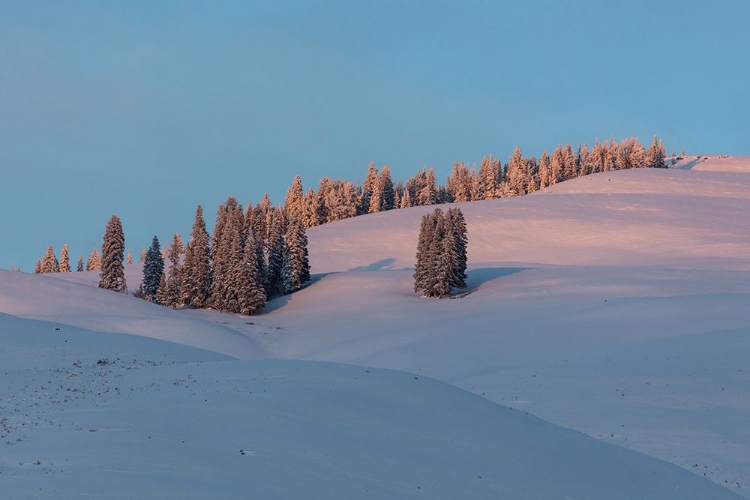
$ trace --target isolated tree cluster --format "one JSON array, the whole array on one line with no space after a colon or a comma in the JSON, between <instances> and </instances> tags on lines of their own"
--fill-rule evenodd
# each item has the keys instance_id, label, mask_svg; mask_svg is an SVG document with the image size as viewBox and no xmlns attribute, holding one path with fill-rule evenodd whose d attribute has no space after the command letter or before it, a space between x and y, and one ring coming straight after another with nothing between
<instances>
[{"instance_id":1,"label":"isolated tree cluster","mask_svg":"<svg viewBox=\"0 0 750 500\"><path fill-rule=\"evenodd\" d=\"M450 296L452 290L466 288L467 251L468 237L464 215L459 208L450 208L444 213L439 207L432 212L423 216L419 235L414 274L414 292L420 292L426 297L443 297Z\"/></svg>"},{"instance_id":2,"label":"isolated tree cluster","mask_svg":"<svg viewBox=\"0 0 750 500\"><path fill-rule=\"evenodd\" d=\"M143 281L136 295L148 300L169 307L213 308L223 311L249 315L261 310L270 299L299 290L311 278L305 229L294 210L293 204L284 208L272 206L267 197L255 207L249 205L245 211L235 198L229 198L218 210L212 237L207 233L202 207L197 208L190 241L184 250L180 235L176 233L167 253L170 267L165 271L164 255L156 235L145 255Z\"/></svg>"}]
</instances>

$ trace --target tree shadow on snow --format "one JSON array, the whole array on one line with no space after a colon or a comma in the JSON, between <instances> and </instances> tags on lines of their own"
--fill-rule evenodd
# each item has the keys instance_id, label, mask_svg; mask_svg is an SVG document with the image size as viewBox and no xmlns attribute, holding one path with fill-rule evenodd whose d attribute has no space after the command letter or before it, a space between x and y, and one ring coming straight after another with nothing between
<instances>
[{"instance_id":1,"label":"tree shadow on snow","mask_svg":"<svg viewBox=\"0 0 750 500\"><path fill-rule=\"evenodd\" d=\"M482 268L472 269L467 272L467 288L470 292L475 290L485 283L493 280L518 273L533 268L527 267L486 267Z\"/></svg>"},{"instance_id":2,"label":"tree shadow on snow","mask_svg":"<svg viewBox=\"0 0 750 500\"><path fill-rule=\"evenodd\" d=\"M361 266L350 269L349 271L372 271L391 270L393 269L392 265L396 262L396 258L386 258L368 265L366 266Z\"/></svg>"}]
</instances>

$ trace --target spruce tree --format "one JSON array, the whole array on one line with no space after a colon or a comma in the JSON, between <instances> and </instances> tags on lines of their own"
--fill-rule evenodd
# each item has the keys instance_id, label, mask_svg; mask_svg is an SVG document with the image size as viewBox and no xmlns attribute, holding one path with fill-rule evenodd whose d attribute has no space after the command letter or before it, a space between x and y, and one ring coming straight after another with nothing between
<instances>
[{"instance_id":1,"label":"spruce tree","mask_svg":"<svg viewBox=\"0 0 750 500\"><path fill-rule=\"evenodd\" d=\"M153 302L157 302L157 293L160 284L163 278L164 270L164 260L161 253L160 243L156 235L154 236L150 247L149 247L143 267L142 293L144 299Z\"/></svg>"},{"instance_id":2,"label":"spruce tree","mask_svg":"<svg viewBox=\"0 0 750 500\"><path fill-rule=\"evenodd\" d=\"M71 272L69 253L67 244L64 244L61 251L59 270L61 272Z\"/></svg>"},{"instance_id":3,"label":"spruce tree","mask_svg":"<svg viewBox=\"0 0 750 500\"><path fill-rule=\"evenodd\" d=\"M238 296L239 314L250 315L263 308L266 304L266 295L263 283L263 279L260 271L258 259L258 247L259 243L250 231L247 235L243 252L242 263L240 270L240 288L238 292Z\"/></svg>"},{"instance_id":4,"label":"spruce tree","mask_svg":"<svg viewBox=\"0 0 750 500\"><path fill-rule=\"evenodd\" d=\"M201 308L207 306L211 288L210 242L203 217L202 207L198 205L191 234L191 240L187 246L183 265L181 298L180 302L188 307Z\"/></svg>"},{"instance_id":5,"label":"spruce tree","mask_svg":"<svg viewBox=\"0 0 750 500\"><path fill-rule=\"evenodd\" d=\"M182 281L182 270L180 261L180 257L183 252L182 242L179 233L175 233L171 247L169 256L170 264L168 275L165 284L165 290L162 291L162 295L159 299L160 304L169 307L175 307L179 304Z\"/></svg>"},{"instance_id":6,"label":"spruce tree","mask_svg":"<svg viewBox=\"0 0 750 500\"><path fill-rule=\"evenodd\" d=\"M125 255L125 240L121 222L118 216L113 215L107 224L103 238L99 287L105 289L123 293L127 293L127 287L123 263Z\"/></svg>"},{"instance_id":7,"label":"spruce tree","mask_svg":"<svg viewBox=\"0 0 750 500\"><path fill-rule=\"evenodd\" d=\"M284 237L283 222L279 213L275 213L271 225L267 248L267 256L266 279L265 287L266 291L266 296L270 299L284 294L285 290L283 276L284 256L287 251Z\"/></svg>"},{"instance_id":8,"label":"spruce tree","mask_svg":"<svg viewBox=\"0 0 750 500\"><path fill-rule=\"evenodd\" d=\"M428 286L431 279L432 268L431 257L431 248L436 222L435 212L423 215L421 225L418 241L414 277L415 281L414 288L415 292L424 291Z\"/></svg>"},{"instance_id":9,"label":"spruce tree","mask_svg":"<svg viewBox=\"0 0 750 500\"><path fill-rule=\"evenodd\" d=\"M49 245L41 262L41 266L40 273L56 273L60 271L59 263L55 255L52 247Z\"/></svg>"},{"instance_id":10,"label":"spruce tree","mask_svg":"<svg viewBox=\"0 0 750 500\"><path fill-rule=\"evenodd\" d=\"M241 265L245 222L242 206L235 199L230 197L217 211L217 218L213 237L212 254L213 269L211 293L211 302L217 309L232 312L238 312L237 295L239 285L238 270Z\"/></svg>"},{"instance_id":11,"label":"spruce tree","mask_svg":"<svg viewBox=\"0 0 750 500\"><path fill-rule=\"evenodd\" d=\"M285 239L286 245L286 250L284 262L285 266L284 279L284 285L285 293L290 293L300 289L304 283L311 280L307 246L307 237L303 226L300 221L293 219L288 222Z\"/></svg>"},{"instance_id":12,"label":"spruce tree","mask_svg":"<svg viewBox=\"0 0 750 500\"><path fill-rule=\"evenodd\" d=\"M385 165L381 170L379 182L380 186L380 190L382 197L382 201L381 210L385 211L394 209L396 205L394 186L389 166Z\"/></svg>"},{"instance_id":13,"label":"spruce tree","mask_svg":"<svg viewBox=\"0 0 750 500\"><path fill-rule=\"evenodd\" d=\"M127 253L126 262L128 264L133 264L133 258L131 249L128 249Z\"/></svg>"},{"instance_id":14,"label":"spruce tree","mask_svg":"<svg viewBox=\"0 0 750 500\"><path fill-rule=\"evenodd\" d=\"M41 260L39 259L37 259L34 269L33 273L36 274L38 274L42 272L41 269Z\"/></svg>"},{"instance_id":15,"label":"spruce tree","mask_svg":"<svg viewBox=\"0 0 750 500\"><path fill-rule=\"evenodd\" d=\"M296 219L303 220L305 209L303 201L304 195L303 187L300 175L298 175L294 177L292 185L287 192L284 205L285 214L287 219L295 218Z\"/></svg>"},{"instance_id":16,"label":"spruce tree","mask_svg":"<svg viewBox=\"0 0 750 500\"><path fill-rule=\"evenodd\" d=\"M449 208L446 215L447 226L452 240L450 250L452 254L451 260L453 268L451 287L458 288L466 288L467 252L468 240L466 224L464 216L462 212L459 208Z\"/></svg>"},{"instance_id":17,"label":"spruce tree","mask_svg":"<svg viewBox=\"0 0 750 500\"><path fill-rule=\"evenodd\" d=\"M77 268L76 271L79 272L83 272L84 270L84 266L83 257L81 256L79 256L77 264Z\"/></svg>"},{"instance_id":18,"label":"spruce tree","mask_svg":"<svg viewBox=\"0 0 750 500\"><path fill-rule=\"evenodd\" d=\"M101 269L101 258L97 248L94 248L89 256L87 260L86 271L99 270Z\"/></svg>"},{"instance_id":19,"label":"spruce tree","mask_svg":"<svg viewBox=\"0 0 750 500\"><path fill-rule=\"evenodd\" d=\"M414 274L415 283L414 288L416 292L420 292L426 297L440 297L449 296L453 288L464 288L466 284L466 253L467 241L465 221L462 212L457 208L451 209L445 214L439 208L423 217L418 241L417 258Z\"/></svg>"}]
</instances>

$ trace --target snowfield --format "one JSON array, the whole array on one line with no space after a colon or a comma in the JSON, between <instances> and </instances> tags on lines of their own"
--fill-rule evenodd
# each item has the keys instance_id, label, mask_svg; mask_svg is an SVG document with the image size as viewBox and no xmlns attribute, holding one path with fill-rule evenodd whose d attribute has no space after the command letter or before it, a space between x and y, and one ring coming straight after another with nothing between
<instances>
[{"instance_id":1,"label":"snowfield","mask_svg":"<svg viewBox=\"0 0 750 500\"><path fill-rule=\"evenodd\" d=\"M175 311L95 288L96 273L33 275L0 271L0 436L0 483L6 498L249 498L452 498L691 499L750 498L750 216L750 157L687 157L667 170L633 170L598 174L565 182L529 196L460 204L469 228L469 294L457 300L426 300L413 293L411 275L421 216L436 207L423 207L373 214L308 230L313 283L298 293L272 301L263 315L244 317L210 311ZM140 264L128 266L128 284L135 289L140 278Z\"/></svg>"}]
</instances>

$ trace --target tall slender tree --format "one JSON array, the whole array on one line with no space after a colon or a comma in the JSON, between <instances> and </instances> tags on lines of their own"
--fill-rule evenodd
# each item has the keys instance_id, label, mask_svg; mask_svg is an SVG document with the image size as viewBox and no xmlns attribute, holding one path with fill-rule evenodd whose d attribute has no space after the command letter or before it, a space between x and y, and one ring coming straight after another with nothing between
<instances>
[{"instance_id":1,"label":"tall slender tree","mask_svg":"<svg viewBox=\"0 0 750 500\"><path fill-rule=\"evenodd\" d=\"M187 246L183 265L181 299L181 303L189 307L201 308L206 306L210 296L211 280L210 240L206 229L202 207L198 205L191 234L191 240Z\"/></svg>"},{"instance_id":2,"label":"tall slender tree","mask_svg":"<svg viewBox=\"0 0 750 500\"><path fill-rule=\"evenodd\" d=\"M125 240L121 222L118 216L113 215L106 226L105 233L103 239L99 287L105 289L123 293L127 293L127 287L123 264L125 248Z\"/></svg>"},{"instance_id":3,"label":"tall slender tree","mask_svg":"<svg viewBox=\"0 0 750 500\"><path fill-rule=\"evenodd\" d=\"M60 256L60 260L59 271L62 272L71 272L70 264L70 260L68 248L67 244L64 244L62 248Z\"/></svg>"},{"instance_id":4,"label":"tall slender tree","mask_svg":"<svg viewBox=\"0 0 750 500\"><path fill-rule=\"evenodd\" d=\"M163 279L164 271L164 260L162 256L160 244L157 236L153 236L152 243L147 252L146 259L144 263L143 270L142 290L143 298L152 302L157 302L157 293L159 286Z\"/></svg>"}]
</instances>

